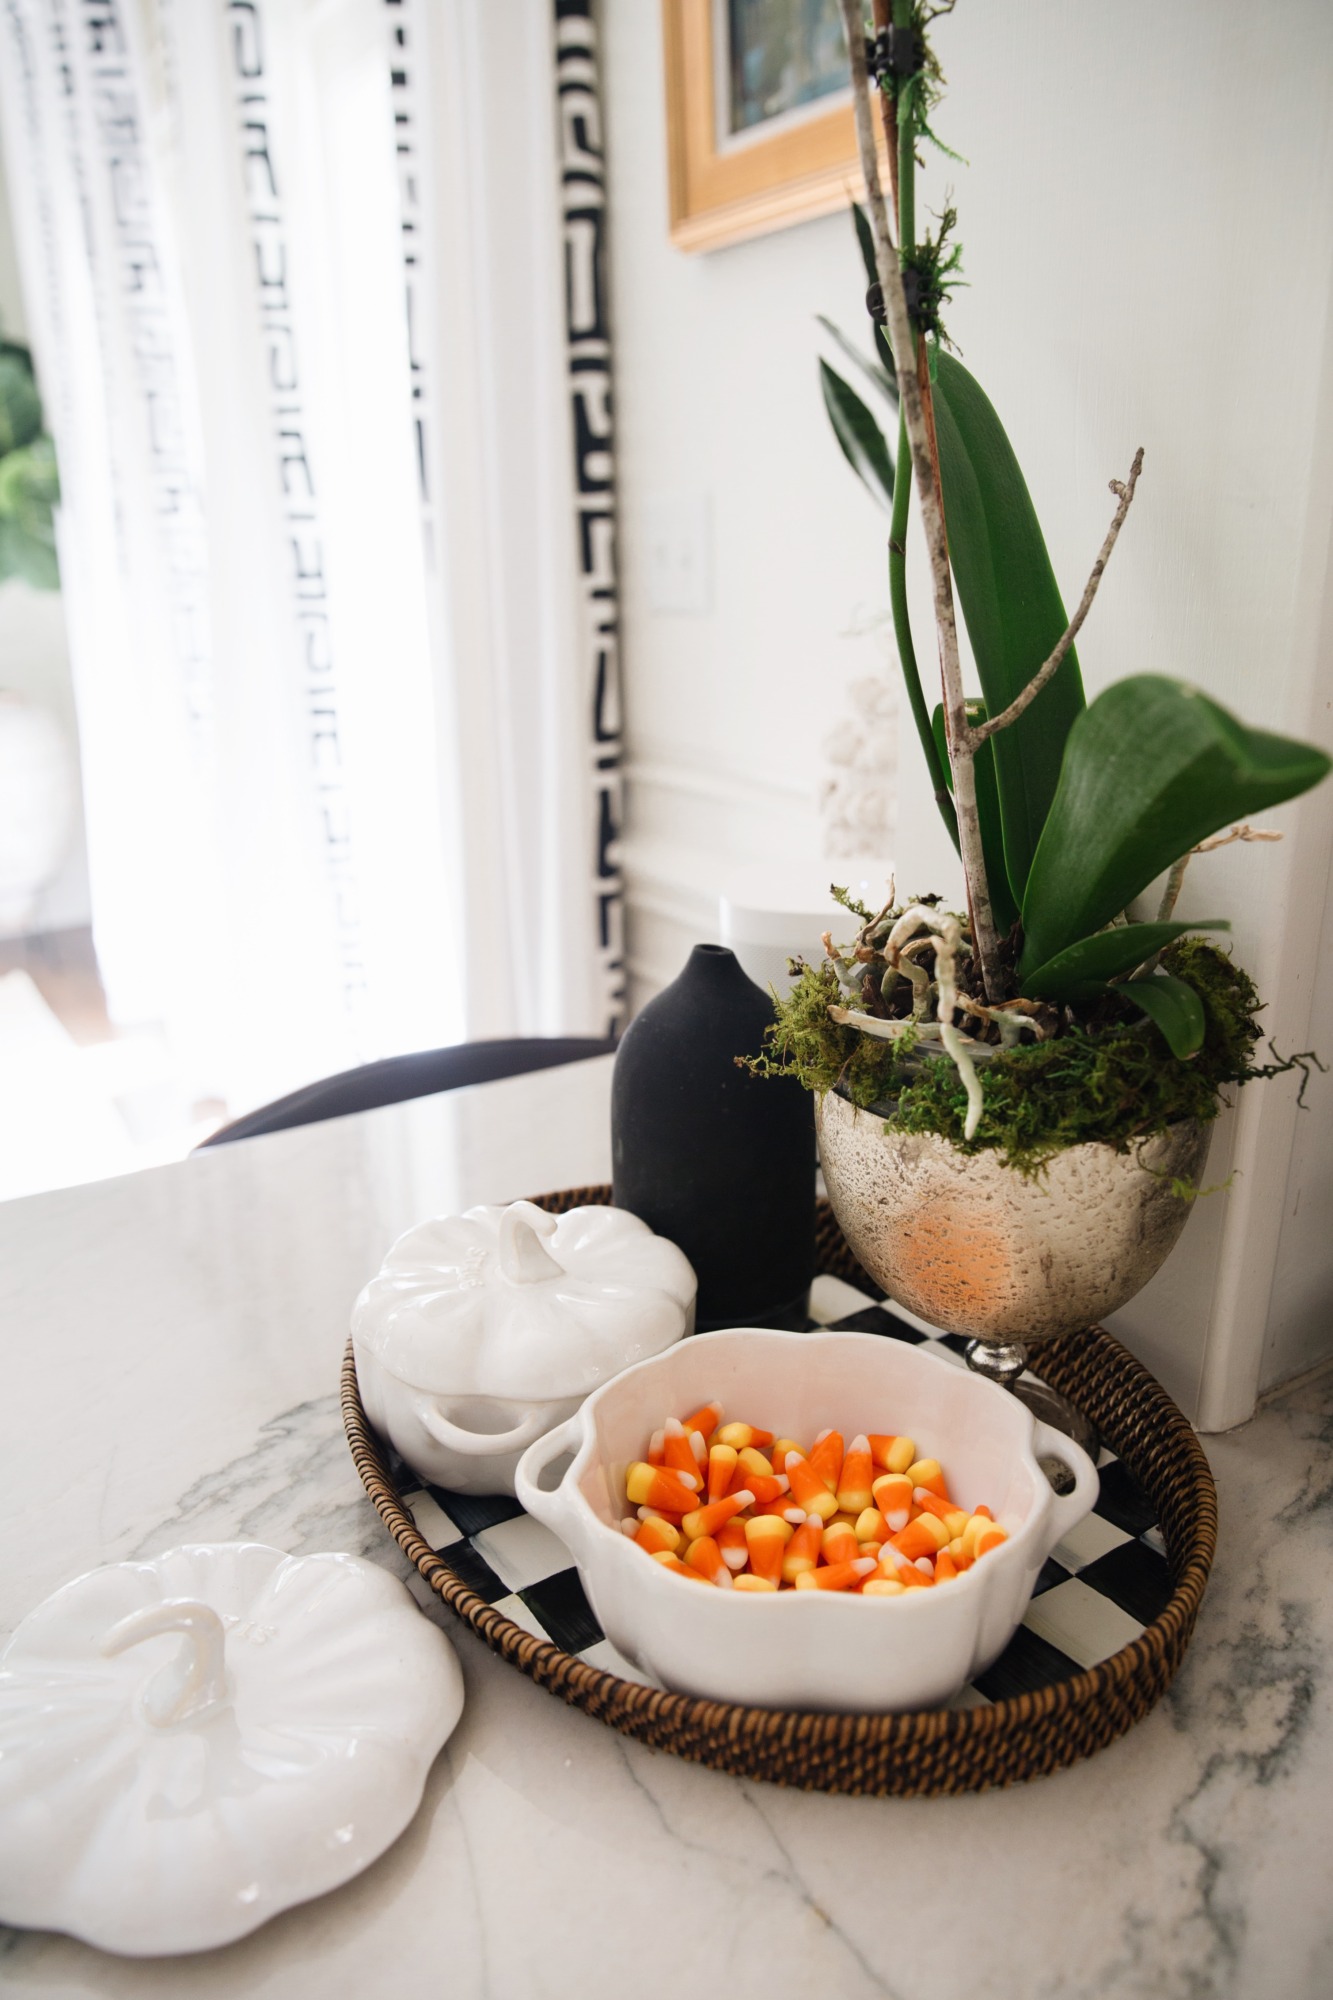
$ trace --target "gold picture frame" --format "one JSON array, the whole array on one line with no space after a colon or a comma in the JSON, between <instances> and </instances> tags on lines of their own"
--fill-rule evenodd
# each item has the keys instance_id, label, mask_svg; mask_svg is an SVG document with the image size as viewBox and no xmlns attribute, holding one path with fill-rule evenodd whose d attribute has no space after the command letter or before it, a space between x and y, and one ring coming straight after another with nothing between
<instances>
[{"instance_id":1,"label":"gold picture frame","mask_svg":"<svg viewBox=\"0 0 1333 2000\"><path fill-rule=\"evenodd\" d=\"M804 108L797 114L760 122L734 142L719 140L718 0L662 0L669 172L670 239L677 248L689 252L712 250L837 210L864 194L849 91L839 91L827 109Z\"/></svg>"}]
</instances>

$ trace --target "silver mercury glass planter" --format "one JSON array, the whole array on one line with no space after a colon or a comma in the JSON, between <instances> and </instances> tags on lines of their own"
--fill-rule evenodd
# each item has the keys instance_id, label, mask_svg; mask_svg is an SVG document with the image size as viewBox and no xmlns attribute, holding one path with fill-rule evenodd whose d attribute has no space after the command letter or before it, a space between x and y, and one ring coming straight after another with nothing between
<instances>
[{"instance_id":1,"label":"silver mercury glass planter","mask_svg":"<svg viewBox=\"0 0 1333 2000\"><path fill-rule=\"evenodd\" d=\"M968 1155L937 1134L903 1134L886 1127L883 1111L859 1110L834 1091L816 1102L820 1153L831 1205L848 1242L863 1267L892 1299L944 1331L970 1336L968 1365L1019 1394L1035 1413L1095 1451L1097 1442L1085 1417L1043 1383L1019 1379L1028 1365L1027 1343L1087 1329L1133 1297L1158 1270L1183 1230L1191 1205L1172 1190L1174 1179L1199 1180L1206 1161L1212 1128L1196 1120L1185 1120L1121 1153L1102 1143L1079 1144L1054 1153L1039 1176L1023 1176L991 1150Z\"/></svg>"}]
</instances>

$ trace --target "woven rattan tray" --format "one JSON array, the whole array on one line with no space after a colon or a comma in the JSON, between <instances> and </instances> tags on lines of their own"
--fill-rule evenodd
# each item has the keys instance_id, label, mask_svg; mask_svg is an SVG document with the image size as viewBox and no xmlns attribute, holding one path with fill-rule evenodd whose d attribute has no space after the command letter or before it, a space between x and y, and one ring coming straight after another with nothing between
<instances>
[{"instance_id":1,"label":"woven rattan tray","mask_svg":"<svg viewBox=\"0 0 1333 2000\"><path fill-rule=\"evenodd\" d=\"M915 1796L959 1793L1027 1780L1074 1763L1112 1742L1148 1713L1170 1684L1182 1661L1196 1621L1215 1547L1216 1500L1208 1463L1187 1421L1156 1380L1109 1334L1100 1329L1042 1344L1042 1376L1084 1408L1152 1506L1170 1574L1170 1597L1137 1638L1097 1664L1046 1686L974 1707L892 1715L841 1715L754 1709L667 1693L624 1679L539 1638L487 1600L421 1535L394 1476L396 1463L364 1417L349 1343L342 1375L343 1421L360 1477L390 1533L432 1588L492 1649L552 1693L633 1739L732 1774L839 1793ZM826 1203L820 1203L818 1268L880 1296L853 1258ZM550 1211L610 1200L603 1185L536 1197Z\"/></svg>"}]
</instances>

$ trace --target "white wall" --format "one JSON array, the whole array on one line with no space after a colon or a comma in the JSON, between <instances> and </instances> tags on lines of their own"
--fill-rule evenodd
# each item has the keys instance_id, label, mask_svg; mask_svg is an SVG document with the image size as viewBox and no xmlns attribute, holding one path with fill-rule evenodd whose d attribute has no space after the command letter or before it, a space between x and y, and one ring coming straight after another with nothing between
<instances>
[{"instance_id":1,"label":"white wall","mask_svg":"<svg viewBox=\"0 0 1333 2000\"><path fill-rule=\"evenodd\" d=\"M816 313L825 312L861 337L864 281L849 221L834 217L704 256L683 256L667 243L666 147L658 8L641 0L610 0L603 10L604 95L607 108L631 803L626 859L631 885L630 959L640 995L675 975L691 943L716 932L716 895L728 862L773 854L796 865L819 854L815 799L822 735L845 708L845 684L859 674L887 670L886 638L847 636L851 626L887 613L883 527L829 435L818 384ZM651 503L660 495L706 496L712 515L713 609L706 615L654 615L649 608L645 542Z\"/></svg>"},{"instance_id":2,"label":"white wall","mask_svg":"<svg viewBox=\"0 0 1333 2000\"><path fill-rule=\"evenodd\" d=\"M956 196L968 281L949 317L958 348L996 401L1023 463L1067 598L1077 595L1110 515L1106 483L1146 446L1141 492L1080 651L1090 694L1127 671L1158 670L1191 678L1254 721L1332 742L1333 629L1325 624L1333 501L1333 354L1329 314L1333 248L1333 11L1320 0L1291 0L1256 19L1242 0L1130 0L1114 10L1049 0L965 1L935 32L950 86L938 125L970 165L930 160L922 195L929 210ZM881 643L846 630L885 605L882 524L828 438L816 380L817 310L861 330L859 267L846 220L834 217L703 257L668 247L659 11L642 0L604 0L624 559L631 958L643 991L669 977L710 920L707 891L732 862L771 851L795 865L815 848L819 742L850 678L883 657ZM1166 1273L1122 1317L1121 1331L1209 1428L1246 1416L1258 1384L1307 1365L1333 1344L1326 1196L1333 1184L1332 1082L1311 1087L1312 1116L1297 1120L1291 1079L1249 1089L1215 1141L1210 1179L1238 1173L1231 1191L1203 1205ZM1333 790L1270 817L1293 835L1279 848L1232 848L1193 867L1184 913L1232 915L1237 955L1260 980L1280 1047L1333 1046L1333 1019L1311 1026L1313 982L1333 834ZM715 603L704 616L651 614L643 544L653 497L672 491L710 495L714 518ZM903 887L949 886L945 847L908 741L895 858Z\"/></svg>"}]
</instances>

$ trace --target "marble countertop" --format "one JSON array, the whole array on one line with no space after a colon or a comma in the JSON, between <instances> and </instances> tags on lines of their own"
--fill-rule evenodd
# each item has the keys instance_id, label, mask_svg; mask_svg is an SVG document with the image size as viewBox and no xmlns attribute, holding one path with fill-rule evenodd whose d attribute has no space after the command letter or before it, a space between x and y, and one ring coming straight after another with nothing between
<instances>
[{"instance_id":1,"label":"marble countertop","mask_svg":"<svg viewBox=\"0 0 1333 2000\"><path fill-rule=\"evenodd\" d=\"M468 1704L407 1834L360 1879L226 1949L190 1959L119 1961L62 1937L0 1930L0 1989L37 2000L122 1996L549 2000L676 1994L898 1996L903 2000L1308 2000L1333 1992L1333 1913L1326 1892L1333 1770L1333 1599L1328 1586L1333 1493L1333 1370L1274 1397L1244 1430L1205 1441L1221 1494L1221 1548L1192 1649L1170 1695L1144 1723L1089 1763L1013 1791L940 1801L844 1800L733 1780L638 1747L553 1699L497 1659L432 1600L465 1668ZM350 1301L396 1232L428 1213L607 1177L609 1064L603 1060L220 1149L174 1167L0 1206L0 1281L9 1397L0 1483L0 1630L79 1570L197 1539L257 1538L298 1553L345 1548L406 1573L356 1477L337 1416L336 1383Z\"/></svg>"}]
</instances>

